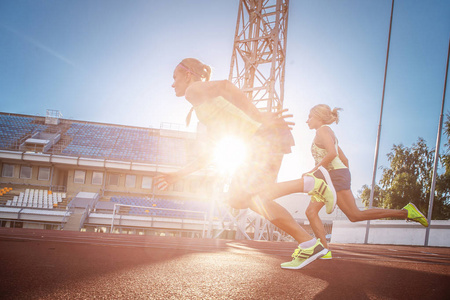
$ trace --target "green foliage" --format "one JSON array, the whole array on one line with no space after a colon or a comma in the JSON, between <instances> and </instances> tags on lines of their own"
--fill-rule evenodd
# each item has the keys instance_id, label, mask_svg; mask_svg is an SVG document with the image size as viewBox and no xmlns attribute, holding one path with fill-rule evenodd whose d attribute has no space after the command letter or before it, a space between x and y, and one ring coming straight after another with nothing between
<instances>
[{"instance_id":1,"label":"green foliage","mask_svg":"<svg viewBox=\"0 0 450 300\"><path fill-rule=\"evenodd\" d=\"M362 199L362 203L367 207L369 207L369 203L371 190L369 186L367 185L363 185L362 189L358 191L359 195L359 198ZM382 194L384 191L377 185L375 185L375 189L373 203L373 207L382 207L382 203L381 198L382 200Z\"/></svg>"},{"instance_id":2,"label":"green foliage","mask_svg":"<svg viewBox=\"0 0 450 300\"><path fill-rule=\"evenodd\" d=\"M410 147L406 147L402 145L394 145L391 152L387 155L390 166L383 168L383 173L378 185L375 186L373 207L399 209L411 201L427 216L432 183L434 156L436 151L430 150L423 139L419 138L417 142ZM432 219L450 219L450 117L448 113L444 132L447 138L446 149L446 153L440 155L440 163L437 174ZM359 196L368 207L370 196L370 187L365 184L359 192Z\"/></svg>"}]
</instances>

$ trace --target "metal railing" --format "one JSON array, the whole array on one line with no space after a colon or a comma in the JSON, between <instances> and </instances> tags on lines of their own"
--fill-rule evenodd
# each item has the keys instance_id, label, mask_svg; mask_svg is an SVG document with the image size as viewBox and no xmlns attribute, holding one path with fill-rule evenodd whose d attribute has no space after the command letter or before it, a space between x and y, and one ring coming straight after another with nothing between
<instances>
[{"instance_id":1,"label":"metal railing","mask_svg":"<svg viewBox=\"0 0 450 300\"><path fill-rule=\"evenodd\" d=\"M83 226L86 219L89 215L91 211L91 205L89 204L85 209L83 212L83 213L80 220L79 228L80 230Z\"/></svg>"},{"instance_id":2,"label":"metal railing","mask_svg":"<svg viewBox=\"0 0 450 300\"><path fill-rule=\"evenodd\" d=\"M65 213L63 219L62 218L60 229L62 230L67 222L67 218L71 215L73 214L75 209L72 207L73 208L68 208Z\"/></svg>"},{"instance_id":3,"label":"metal railing","mask_svg":"<svg viewBox=\"0 0 450 300\"><path fill-rule=\"evenodd\" d=\"M117 203L114 206L111 224L110 232L113 232L115 223L116 211L118 211L118 207L120 210L120 206L121 207L140 208L157 211L168 211L182 213L192 213L196 214L203 215L203 221L202 238L205 238L207 219L207 212L198 211L184 210L173 209L163 208L157 208L153 207L141 206L122 204Z\"/></svg>"}]
</instances>

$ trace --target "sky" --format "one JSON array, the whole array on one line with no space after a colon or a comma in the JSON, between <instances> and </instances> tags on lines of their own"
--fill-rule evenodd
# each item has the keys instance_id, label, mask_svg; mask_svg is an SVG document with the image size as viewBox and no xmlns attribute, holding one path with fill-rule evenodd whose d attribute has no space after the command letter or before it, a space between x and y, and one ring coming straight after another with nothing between
<instances>
[{"instance_id":1,"label":"sky","mask_svg":"<svg viewBox=\"0 0 450 300\"><path fill-rule=\"evenodd\" d=\"M213 68L212 80L228 79L238 11L239 0L93 0L0 0L0 112L45 116L47 109L59 110L68 119L158 128L164 123L180 124L180 130L195 131L195 121L186 129L183 124L190 107L186 100L176 97L171 87L174 67L185 57L196 57ZM331 126L349 160L352 174L352 189L356 195L364 184L371 185L381 104L392 0L319 0L315 1L291 0L289 9L284 107L293 113L295 146L291 154L286 155L279 176L280 181L296 179L315 165L309 150L314 134L305 123L311 107L320 103L342 108L340 124ZM450 29L450 0L395 0L381 132L378 168L388 167L387 155L395 143L410 147L421 136L430 148L435 148L443 94ZM445 112L449 112L450 104L446 101ZM377 169L377 182L383 170ZM440 152L447 151L443 142Z\"/></svg>"}]
</instances>

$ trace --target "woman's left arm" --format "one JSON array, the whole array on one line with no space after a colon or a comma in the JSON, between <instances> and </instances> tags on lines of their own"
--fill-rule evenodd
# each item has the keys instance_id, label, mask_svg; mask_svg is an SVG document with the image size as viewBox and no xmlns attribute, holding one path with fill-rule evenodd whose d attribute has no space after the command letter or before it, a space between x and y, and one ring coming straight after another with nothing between
<instances>
[{"instance_id":1,"label":"woman's left arm","mask_svg":"<svg viewBox=\"0 0 450 300\"><path fill-rule=\"evenodd\" d=\"M290 128L295 125L295 123L286 121L287 118L291 118L293 116L290 114L284 114L287 112L287 108L281 111L275 112L261 112L245 94L228 80L225 80L221 82L223 85L221 90L222 94L221 95L231 103L240 109L256 121L267 125L270 127L288 127Z\"/></svg>"},{"instance_id":2,"label":"woman's left arm","mask_svg":"<svg viewBox=\"0 0 450 300\"><path fill-rule=\"evenodd\" d=\"M186 93L186 99L194 105L221 96L248 115L254 120L261 123L270 124L274 126L291 126L296 125L292 122L286 122L285 119L293 116L285 113L288 110L272 113L273 112L266 113L262 113L242 91L228 80L218 81L196 82L189 87Z\"/></svg>"},{"instance_id":3,"label":"woman's left arm","mask_svg":"<svg viewBox=\"0 0 450 300\"><path fill-rule=\"evenodd\" d=\"M228 101L234 105L256 121L261 123L264 122L264 117L260 110L254 105L250 99L248 99L244 92L237 87L228 80L219 81L220 85L220 91L218 96L222 96Z\"/></svg>"},{"instance_id":4,"label":"woman's left arm","mask_svg":"<svg viewBox=\"0 0 450 300\"><path fill-rule=\"evenodd\" d=\"M348 169L349 167L349 163L348 159L340 147L338 147L338 153L339 157L343 163Z\"/></svg>"},{"instance_id":5,"label":"woman's left arm","mask_svg":"<svg viewBox=\"0 0 450 300\"><path fill-rule=\"evenodd\" d=\"M194 105L207 101L220 96L224 97L228 101L240 109L255 120L260 122L262 119L262 114L251 101L246 96L243 92L229 81L227 80L223 80L219 81L212 81L202 82L200 81L192 84L186 91L186 99Z\"/></svg>"}]
</instances>

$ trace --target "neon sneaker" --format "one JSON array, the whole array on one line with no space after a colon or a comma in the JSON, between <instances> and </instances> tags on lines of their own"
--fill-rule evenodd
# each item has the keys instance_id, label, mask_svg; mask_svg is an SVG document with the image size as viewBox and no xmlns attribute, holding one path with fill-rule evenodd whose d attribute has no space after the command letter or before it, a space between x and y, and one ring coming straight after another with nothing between
<instances>
[{"instance_id":1,"label":"neon sneaker","mask_svg":"<svg viewBox=\"0 0 450 300\"><path fill-rule=\"evenodd\" d=\"M426 218L417 208L413 203L409 203L402 209L407 210L408 214L407 217L407 221L412 221L419 222L422 226L427 227L428 227L428 222Z\"/></svg>"},{"instance_id":2,"label":"neon sneaker","mask_svg":"<svg viewBox=\"0 0 450 300\"><path fill-rule=\"evenodd\" d=\"M309 248L305 249L300 248L300 246L296 249L292 255L293 259L292 261L283 263L281 264L281 268L286 269L300 269L304 267L312 262L318 258L326 254L328 250L324 248L322 244L318 238L315 245Z\"/></svg>"},{"instance_id":3,"label":"neon sneaker","mask_svg":"<svg viewBox=\"0 0 450 300\"><path fill-rule=\"evenodd\" d=\"M329 251L323 256L319 258L321 259L328 260L332 259L332 255L331 250L327 250Z\"/></svg>"},{"instance_id":4,"label":"neon sneaker","mask_svg":"<svg viewBox=\"0 0 450 300\"><path fill-rule=\"evenodd\" d=\"M312 196L311 199L312 201L321 202L325 202L326 210L327 214L331 214L334 210L336 206L337 199L336 192L333 185L329 174L327 170L321 166L317 169L324 175L325 181L316 177L312 173L307 175L313 177L315 182L314 187L308 194Z\"/></svg>"}]
</instances>

